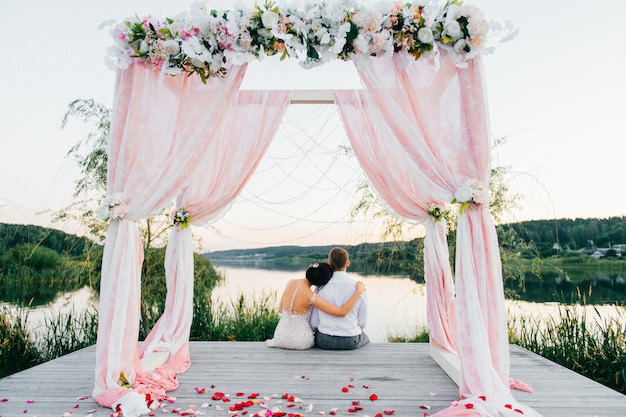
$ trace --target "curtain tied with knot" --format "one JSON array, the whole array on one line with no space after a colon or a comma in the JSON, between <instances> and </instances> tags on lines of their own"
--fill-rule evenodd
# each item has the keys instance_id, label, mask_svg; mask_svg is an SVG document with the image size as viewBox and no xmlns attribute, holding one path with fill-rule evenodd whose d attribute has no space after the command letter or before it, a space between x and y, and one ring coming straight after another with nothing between
<instances>
[{"instance_id":1,"label":"curtain tied with knot","mask_svg":"<svg viewBox=\"0 0 626 417\"><path fill-rule=\"evenodd\" d=\"M515 410L523 410L525 415L538 415L535 411L515 401L509 390L509 361L506 316L498 242L487 199L474 198L473 194L461 202L457 231L455 283L450 266L445 222L440 215L442 210L471 186L484 193L477 184L490 184L490 145L487 112L481 59L477 56L461 69L446 56L423 57L417 61L401 54L395 54L389 58L358 57L354 62L365 88L359 91L335 91L335 98L355 154L373 187L392 212L410 222L419 223L426 222L426 237L424 243L425 278L427 286L429 331L433 344L460 357L459 406L446 408L434 416L462 416L473 415L490 416L519 415Z\"/></svg>"},{"instance_id":2,"label":"curtain tied with knot","mask_svg":"<svg viewBox=\"0 0 626 417\"><path fill-rule=\"evenodd\" d=\"M288 94L284 91L238 93L246 69L245 65L231 67L224 78L209 79L205 85L198 77L167 77L161 80L158 73L140 64L135 64L117 74L108 157L107 196L102 212L111 218L104 247L99 305L99 323L96 353L94 398L101 405L121 410L126 417L144 414L177 385L176 375L189 367L188 339L192 315L193 285L193 254L190 228L173 227L166 253L166 275L168 291L165 312L142 346L138 346L141 269L143 258L143 246L135 221L156 214L171 201L177 198L177 208L185 207L195 222L206 222L216 217L236 197L252 174L276 130L288 101ZM155 369L143 370L141 358L163 352L163 358Z\"/></svg>"}]
</instances>

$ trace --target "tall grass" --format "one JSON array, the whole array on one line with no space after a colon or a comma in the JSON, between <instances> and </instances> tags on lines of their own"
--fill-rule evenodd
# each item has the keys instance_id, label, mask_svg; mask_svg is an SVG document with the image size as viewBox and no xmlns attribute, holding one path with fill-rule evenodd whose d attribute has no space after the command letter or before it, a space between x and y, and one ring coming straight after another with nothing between
<instances>
[{"instance_id":1,"label":"tall grass","mask_svg":"<svg viewBox=\"0 0 626 417\"><path fill-rule=\"evenodd\" d=\"M40 361L44 362L92 345L96 342L97 334L98 320L97 311L94 309L87 309L82 314L78 314L72 310L66 313L54 313L45 318L42 331L36 337L36 341Z\"/></svg>"},{"instance_id":2,"label":"tall grass","mask_svg":"<svg viewBox=\"0 0 626 417\"><path fill-rule=\"evenodd\" d=\"M586 310L580 306L561 306L559 317L539 318L524 315L511 318L509 325L509 337L510 341L602 384L626 394L626 328L626 309L616 306L616 317L601 319L599 312L595 309L595 317L589 321Z\"/></svg>"},{"instance_id":3,"label":"tall grass","mask_svg":"<svg viewBox=\"0 0 626 417\"><path fill-rule=\"evenodd\" d=\"M212 302L210 293L194 301L194 318L191 331L191 340L242 341L262 341L272 337L280 316L275 308L277 292L263 292L259 295L253 294L251 299L247 298L242 294L229 302Z\"/></svg>"},{"instance_id":4,"label":"tall grass","mask_svg":"<svg viewBox=\"0 0 626 417\"><path fill-rule=\"evenodd\" d=\"M39 361L39 356L35 345L30 336L26 326L27 315L23 311L19 311L15 314L9 315L6 307L0 314L0 378L23 369L36 365Z\"/></svg>"}]
</instances>

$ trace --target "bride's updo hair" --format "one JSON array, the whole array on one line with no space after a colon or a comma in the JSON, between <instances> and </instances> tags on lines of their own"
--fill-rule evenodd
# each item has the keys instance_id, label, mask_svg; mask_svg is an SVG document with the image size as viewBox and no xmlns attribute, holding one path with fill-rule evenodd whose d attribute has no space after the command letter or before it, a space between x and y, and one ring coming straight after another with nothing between
<instances>
[{"instance_id":1,"label":"bride's updo hair","mask_svg":"<svg viewBox=\"0 0 626 417\"><path fill-rule=\"evenodd\" d=\"M333 270L328 263L322 262L313 264L307 269L306 273L306 277L310 284L317 286L321 286L326 284L331 278L333 274Z\"/></svg>"}]
</instances>

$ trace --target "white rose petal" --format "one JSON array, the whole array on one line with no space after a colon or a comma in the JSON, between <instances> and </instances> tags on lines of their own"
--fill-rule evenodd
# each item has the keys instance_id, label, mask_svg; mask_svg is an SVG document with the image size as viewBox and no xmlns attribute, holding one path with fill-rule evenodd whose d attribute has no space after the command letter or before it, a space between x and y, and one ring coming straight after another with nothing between
<instances>
[{"instance_id":1,"label":"white rose petal","mask_svg":"<svg viewBox=\"0 0 626 417\"><path fill-rule=\"evenodd\" d=\"M110 216L110 212L108 204L102 204L98 209L98 218L103 221L107 220Z\"/></svg>"},{"instance_id":2,"label":"white rose petal","mask_svg":"<svg viewBox=\"0 0 626 417\"><path fill-rule=\"evenodd\" d=\"M140 47L139 50L141 53L145 53L148 52L149 48L148 43L144 40L143 39L140 43Z\"/></svg>"},{"instance_id":3,"label":"white rose petal","mask_svg":"<svg viewBox=\"0 0 626 417\"><path fill-rule=\"evenodd\" d=\"M463 51L467 44L465 40L464 39L460 39L456 42L455 43L453 48L455 52L459 53Z\"/></svg>"}]
</instances>

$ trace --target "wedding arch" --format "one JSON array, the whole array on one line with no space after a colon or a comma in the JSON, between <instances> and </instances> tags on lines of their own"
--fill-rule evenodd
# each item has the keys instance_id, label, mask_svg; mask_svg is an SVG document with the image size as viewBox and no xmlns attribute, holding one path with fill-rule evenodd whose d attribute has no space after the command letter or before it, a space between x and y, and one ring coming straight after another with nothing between
<instances>
[{"instance_id":1,"label":"wedding arch","mask_svg":"<svg viewBox=\"0 0 626 417\"><path fill-rule=\"evenodd\" d=\"M108 157L107 195L99 213L110 220L102 263L94 398L102 405L121 409L126 417L146 413L178 385L176 376L190 367L189 336L192 317L193 255L190 225L206 223L217 217L237 196L255 170L276 131L289 100L289 91L240 91L248 63L275 54L298 59L306 68L337 59L352 60L365 89L334 91L334 97L354 152L372 185L391 210L408 221L426 223L424 258L430 335L435 354L458 358L460 405L440 411L437 415L538 415L533 410L516 402L509 390L509 361L506 317L498 242L489 208L490 141L481 54L487 51L487 36L499 31L506 36L511 28L489 25L477 8L452 0L442 3L366 7L355 2L315 3L286 7L271 4L220 12L200 7L172 18L129 18L118 23L111 29L115 42L107 57L117 71ZM143 343L138 343L141 268L144 250L134 221L154 215L173 199L177 202L165 258L167 293L165 311ZM459 210L454 277L450 265L443 213L451 202ZM142 366L152 355L164 355L164 364L152 370Z\"/></svg>"}]
</instances>

